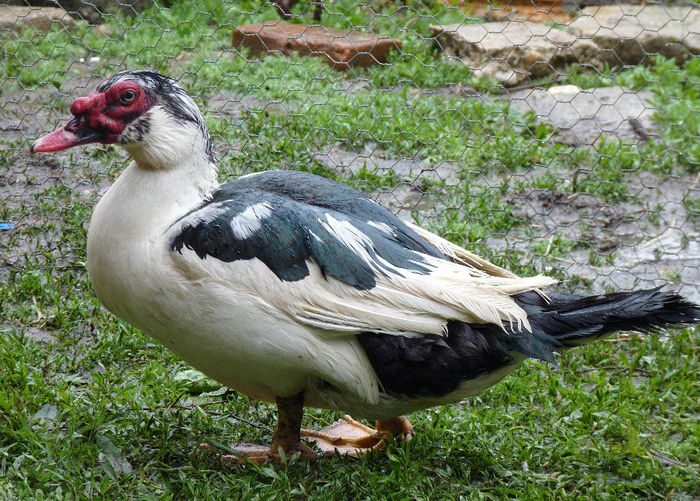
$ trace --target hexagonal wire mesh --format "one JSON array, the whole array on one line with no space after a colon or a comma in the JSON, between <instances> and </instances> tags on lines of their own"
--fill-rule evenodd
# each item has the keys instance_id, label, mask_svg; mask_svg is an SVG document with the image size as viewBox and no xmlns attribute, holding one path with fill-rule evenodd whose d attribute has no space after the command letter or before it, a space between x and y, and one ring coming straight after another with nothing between
<instances>
[{"instance_id":1,"label":"hexagonal wire mesh","mask_svg":"<svg viewBox=\"0 0 700 501\"><path fill-rule=\"evenodd\" d=\"M263 1L172 1L154 7L146 2L59 2L65 8L0 5L2 75L0 114L0 278L3 284L37 272L47 281L67 268L84 271L86 229L91 209L126 164L128 158L118 147L99 145L48 156L29 156L28 147L35 138L67 122L71 100L92 91L102 79L122 69L153 69L178 79L198 100L210 126L219 155L222 179L262 169L302 169L338 179L359 188L393 211L521 274L548 273L561 279L563 288L593 291L671 284L695 300L700 299L698 94L700 19L697 8L680 4L582 6L528 2L498 6L449 0L279 1L279 7ZM11 312L29 299L17 297L3 304L3 326L23 322ZM292 26L281 25L281 13ZM231 35L239 29L235 47Z\"/></svg>"}]
</instances>

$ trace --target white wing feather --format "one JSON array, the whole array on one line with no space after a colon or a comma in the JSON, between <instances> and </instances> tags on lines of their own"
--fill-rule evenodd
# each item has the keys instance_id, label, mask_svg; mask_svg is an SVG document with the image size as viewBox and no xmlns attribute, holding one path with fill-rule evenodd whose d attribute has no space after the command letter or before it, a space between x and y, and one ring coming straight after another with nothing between
<instances>
[{"instance_id":1,"label":"white wing feather","mask_svg":"<svg viewBox=\"0 0 700 501\"><path fill-rule=\"evenodd\" d=\"M544 287L555 282L552 278L540 276L525 278L496 277L482 273L474 274L474 269L452 262L431 257L428 261L433 271L427 275L400 269L401 273L378 274L376 286L368 290L359 290L323 273L314 261L307 262L311 274L302 280L292 282L282 281L263 263L257 259L227 263L214 259L200 259L191 251L184 249L182 254L172 253L173 259L189 279L211 279L232 289L231 294L249 294L257 296L279 312L301 323L335 334L347 335L370 331L394 334L419 333L444 334L448 319L482 323L492 323L502 326L505 321L529 330L526 314L509 296L513 294Z\"/></svg>"}]
</instances>

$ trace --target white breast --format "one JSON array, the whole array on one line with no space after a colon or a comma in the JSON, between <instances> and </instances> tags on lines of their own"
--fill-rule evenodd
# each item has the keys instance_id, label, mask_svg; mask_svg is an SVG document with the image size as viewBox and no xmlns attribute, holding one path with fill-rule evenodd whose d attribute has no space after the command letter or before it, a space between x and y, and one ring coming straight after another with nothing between
<instances>
[{"instance_id":1,"label":"white breast","mask_svg":"<svg viewBox=\"0 0 700 501\"><path fill-rule=\"evenodd\" d=\"M224 263L214 259L202 260L185 248L182 252L205 271L185 266L172 256L169 248L173 222L199 204L204 197L196 191L187 196L169 196L167 173L146 171L132 164L120 177L95 208L88 235L88 270L97 296L112 313L150 335L191 364L222 383L258 399L274 401L277 395L288 396L304 391L313 392L324 379L363 400L378 400L376 377L357 342L352 339L323 339L318 330L290 321L289 317L264 301L251 290L224 279L211 267L222 266L237 267L262 266L262 273L274 275L256 260ZM317 397L320 406L324 399Z\"/></svg>"}]
</instances>

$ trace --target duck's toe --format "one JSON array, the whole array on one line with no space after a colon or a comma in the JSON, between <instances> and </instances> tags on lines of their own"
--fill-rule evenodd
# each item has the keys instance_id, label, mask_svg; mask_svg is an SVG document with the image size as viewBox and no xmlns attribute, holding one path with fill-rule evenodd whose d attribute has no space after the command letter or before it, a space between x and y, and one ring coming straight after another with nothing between
<instances>
[{"instance_id":1,"label":"duck's toe","mask_svg":"<svg viewBox=\"0 0 700 501\"><path fill-rule=\"evenodd\" d=\"M379 450L386 445L385 439L391 435L395 435L405 440L410 440L415 434L412 426L405 416L377 421L377 430L362 424L347 415L321 431L302 429L302 437L306 440L315 444L327 457L337 454L355 456L365 453L371 450Z\"/></svg>"},{"instance_id":2,"label":"duck's toe","mask_svg":"<svg viewBox=\"0 0 700 501\"><path fill-rule=\"evenodd\" d=\"M227 453L220 456L221 460L229 464L248 462L260 463L271 462L282 462L284 458L291 458L295 456L302 460L313 460L323 457L331 457L337 454L355 456L385 447L387 437L393 436L406 441L411 440L415 433L413 427L405 416L376 421L377 430L367 426L346 415L327 428L319 431L300 428L303 406L303 394L292 397L277 397L279 417L273 436L272 444L268 447L254 444L244 443L230 447L219 445L215 447L208 444L202 444L198 450L211 451L217 448ZM301 440L314 444L321 452L320 456Z\"/></svg>"},{"instance_id":3,"label":"duck's toe","mask_svg":"<svg viewBox=\"0 0 700 501\"><path fill-rule=\"evenodd\" d=\"M359 422L347 415L321 431L304 429L301 430L302 437L309 442L313 443L322 451L325 456L331 456L336 454L356 456L371 450L375 450L384 446L383 436L378 431Z\"/></svg>"},{"instance_id":4,"label":"duck's toe","mask_svg":"<svg viewBox=\"0 0 700 501\"><path fill-rule=\"evenodd\" d=\"M280 445L276 447L247 443L242 443L229 447L225 447L226 454L220 454L219 459L228 465L239 464L248 462L259 463L281 463L282 459L280 450L282 450L285 457L290 458L299 453L298 458L304 460L318 460L320 456L305 444L301 443L295 450L285 449ZM200 445L199 450L213 452L216 448L206 443Z\"/></svg>"}]
</instances>

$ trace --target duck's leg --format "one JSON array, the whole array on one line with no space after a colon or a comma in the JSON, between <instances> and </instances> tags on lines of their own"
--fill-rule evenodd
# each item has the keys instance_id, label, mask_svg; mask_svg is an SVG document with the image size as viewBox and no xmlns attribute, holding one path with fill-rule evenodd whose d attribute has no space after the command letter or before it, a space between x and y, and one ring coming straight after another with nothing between
<instances>
[{"instance_id":1,"label":"duck's leg","mask_svg":"<svg viewBox=\"0 0 700 501\"><path fill-rule=\"evenodd\" d=\"M317 454L301 442L301 423L303 415L303 409L304 397L302 393L292 397L277 397L278 417L278 421L277 426L274 432L270 451L278 456L280 448L288 458L299 451L303 459L317 459Z\"/></svg>"},{"instance_id":2,"label":"duck's leg","mask_svg":"<svg viewBox=\"0 0 700 501\"><path fill-rule=\"evenodd\" d=\"M245 461L260 463L272 461L280 462L281 452L288 458L299 452L301 459L309 460L318 459L319 455L302 442L301 438L315 443L326 458L338 454L357 456L368 451L381 449L385 444L385 438L391 435L396 435L408 441L414 436L413 428L405 416L376 421L377 429L366 426L347 416L321 431L301 429L301 422L303 414L303 393L292 397L277 397L278 420L270 448L260 445L245 443L232 447L234 454L221 455L221 459L229 463ZM202 448L211 449L206 443Z\"/></svg>"},{"instance_id":3,"label":"duck's leg","mask_svg":"<svg viewBox=\"0 0 700 501\"><path fill-rule=\"evenodd\" d=\"M301 441L301 423L303 412L303 393L290 397L277 397L276 401L278 409L278 420L276 428L273 434L272 443L270 447L255 444L245 443L239 444L232 447L234 454L221 455L221 459L228 463L240 462L248 460L256 463L275 462L280 462L280 451L288 458L300 452L300 458L308 460L317 459L318 455Z\"/></svg>"}]
</instances>

